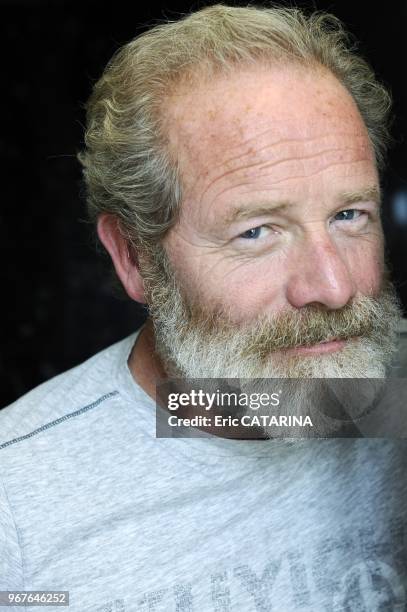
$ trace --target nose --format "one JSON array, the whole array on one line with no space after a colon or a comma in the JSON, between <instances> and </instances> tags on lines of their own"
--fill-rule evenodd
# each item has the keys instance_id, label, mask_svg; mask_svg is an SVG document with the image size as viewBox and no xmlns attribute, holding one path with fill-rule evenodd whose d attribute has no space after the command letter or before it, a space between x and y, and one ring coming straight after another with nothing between
<instances>
[{"instance_id":1,"label":"nose","mask_svg":"<svg viewBox=\"0 0 407 612\"><path fill-rule=\"evenodd\" d=\"M348 267L348 263L345 255L335 243L327 232L322 231L306 234L298 247L297 255L292 263L292 269L286 289L286 298L294 308L301 308L308 305L321 305L329 309L338 309L346 305L356 293L356 288Z\"/></svg>"}]
</instances>

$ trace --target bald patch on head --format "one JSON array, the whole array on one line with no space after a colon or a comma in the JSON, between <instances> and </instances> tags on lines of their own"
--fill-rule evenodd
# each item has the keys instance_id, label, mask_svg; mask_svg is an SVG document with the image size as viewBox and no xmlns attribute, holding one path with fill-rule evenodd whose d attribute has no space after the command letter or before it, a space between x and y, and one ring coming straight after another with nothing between
<instances>
[{"instance_id":1,"label":"bald patch on head","mask_svg":"<svg viewBox=\"0 0 407 612\"><path fill-rule=\"evenodd\" d=\"M362 122L354 100L339 81L327 70L321 67L309 69L297 65L280 68L260 67L258 71L241 70L233 77L219 77L215 80L195 83L193 89L184 86L173 96L169 96L166 108L166 121L172 153L178 158L186 196L194 197L199 190L206 188L214 176L218 175L221 169L227 172L232 170L241 160L245 166L245 157L252 164L261 164L269 154L271 147L303 138L305 140L318 137L322 138L338 128L344 133L348 132L364 143L368 154L373 155L365 126ZM259 75L268 77L267 84L259 88ZM315 127L315 117L319 117L319 134Z\"/></svg>"}]
</instances>

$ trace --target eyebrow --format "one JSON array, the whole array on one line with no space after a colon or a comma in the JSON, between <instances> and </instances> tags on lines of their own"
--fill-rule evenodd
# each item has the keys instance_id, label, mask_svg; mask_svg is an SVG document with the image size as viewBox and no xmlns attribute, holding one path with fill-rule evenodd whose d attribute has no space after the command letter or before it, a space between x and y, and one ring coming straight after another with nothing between
<instances>
[{"instance_id":1,"label":"eyebrow","mask_svg":"<svg viewBox=\"0 0 407 612\"><path fill-rule=\"evenodd\" d=\"M295 205L293 202L286 201L277 203L270 202L270 205L260 205L253 207L241 206L235 207L228 211L226 215L221 218L221 223L227 225L255 217L264 216L268 215L272 213L280 212ZM345 206L361 202L373 201L380 206L381 200L381 195L380 188L375 185L359 190L344 192L338 196L338 201Z\"/></svg>"}]
</instances>

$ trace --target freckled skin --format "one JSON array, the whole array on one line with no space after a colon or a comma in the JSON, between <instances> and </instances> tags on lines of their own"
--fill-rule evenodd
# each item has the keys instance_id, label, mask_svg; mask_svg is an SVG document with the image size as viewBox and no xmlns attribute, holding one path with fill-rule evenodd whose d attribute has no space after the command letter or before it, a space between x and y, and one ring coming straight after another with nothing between
<instances>
[{"instance_id":1,"label":"freckled skin","mask_svg":"<svg viewBox=\"0 0 407 612\"><path fill-rule=\"evenodd\" d=\"M204 83L190 91L180 91L168 101L168 127L171 146L180 160L184 197L180 220L163 241L185 291L211 307L217 305L228 311L236 322L249 320L267 312L273 314L284 309L299 309L309 304L320 304L330 309L341 308L358 294L376 295L380 289L383 271L383 238L377 204L371 201L344 205L342 192L353 192L379 184L374 157L365 126L351 97L335 77L326 71L297 68L259 68L255 71L241 71L230 77ZM286 209L224 226L219 221L235 206L250 208L257 204L270 208L274 203L291 202ZM260 243L239 237L242 232L264 225ZM334 215L349 209L356 209L357 222L338 220Z\"/></svg>"}]
</instances>

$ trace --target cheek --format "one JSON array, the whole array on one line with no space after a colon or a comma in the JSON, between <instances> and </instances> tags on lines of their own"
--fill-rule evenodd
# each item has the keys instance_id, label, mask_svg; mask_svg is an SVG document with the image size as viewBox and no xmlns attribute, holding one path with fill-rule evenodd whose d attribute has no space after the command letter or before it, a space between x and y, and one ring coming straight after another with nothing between
<instances>
[{"instance_id":1,"label":"cheek","mask_svg":"<svg viewBox=\"0 0 407 612\"><path fill-rule=\"evenodd\" d=\"M219 306L224 310L228 311L236 323L252 318L268 310L282 308L284 304L284 293L285 277L288 267L279 265L279 257L272 258L266 257L261 261L248 261L226 262L202 271L200 286L200 290L206 292L201 294L203 303Z\"/></svg>"},{"instance_id":2,"label":"cheek","mask_svg":"<svg viewBox=\"0 0 407 612\"><path fill-rule=\"evenodd\" d=\"M384 259L383 242L380 238L375 241L361 245L348 254L348 265L358 291L359 292L366 295L377 295L380 291L383 279L384 269Z\"/></svg>"}]
</instances>

